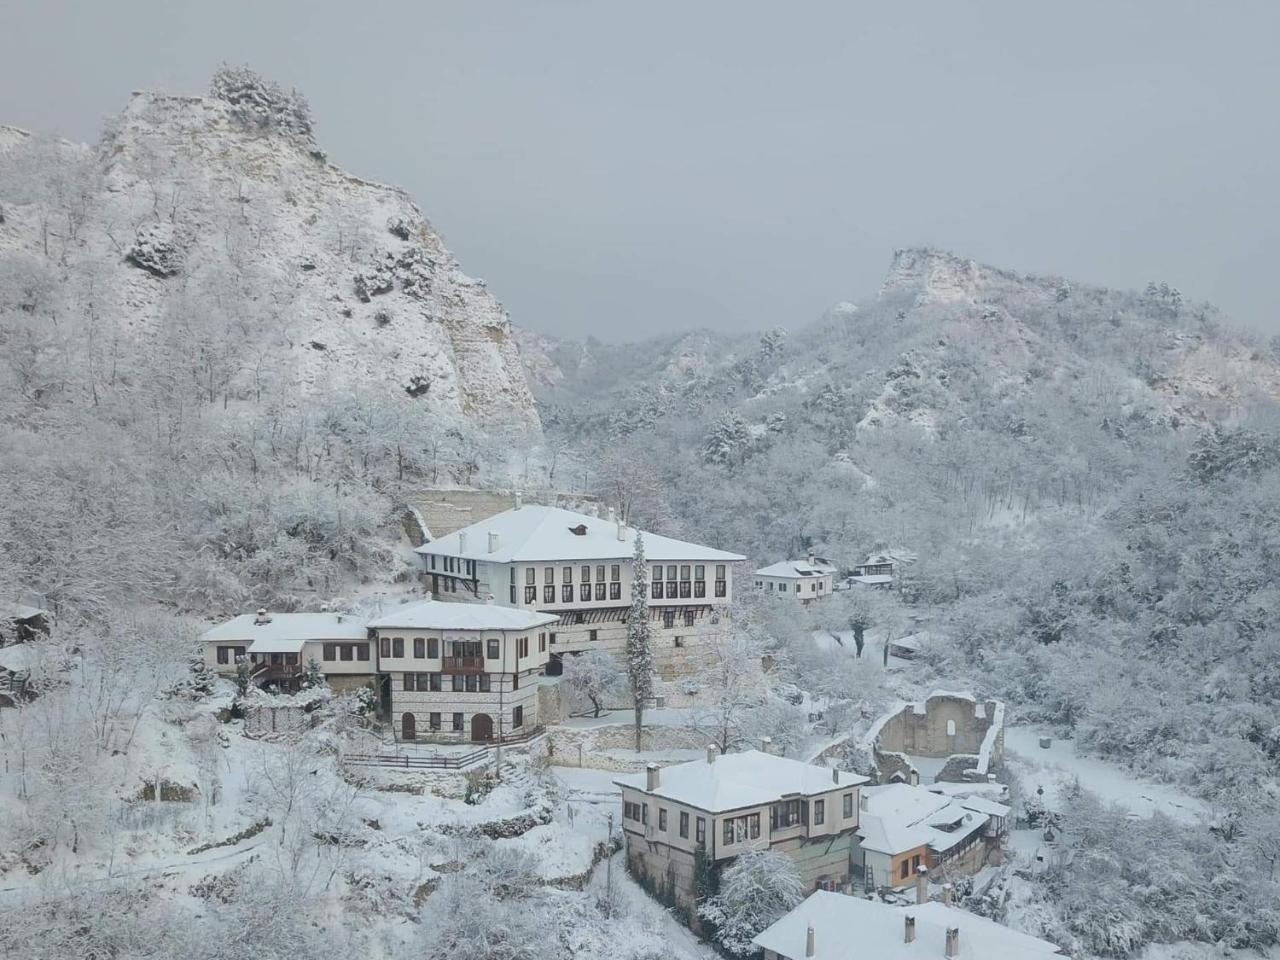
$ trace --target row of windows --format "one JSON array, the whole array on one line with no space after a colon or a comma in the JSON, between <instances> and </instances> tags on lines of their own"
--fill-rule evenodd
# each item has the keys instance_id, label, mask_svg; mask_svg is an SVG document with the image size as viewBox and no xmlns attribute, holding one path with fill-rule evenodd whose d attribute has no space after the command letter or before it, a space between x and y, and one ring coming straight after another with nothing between
<instances>
[{"instance_id":1,"label":"row of windows","mask_svg":"<svg viewBox=\"0 0 1280 960\"><path fill-rule=\"evenodd\" d=\"M362 661L370 661L370 649L367 643L348 644L330 643L324 643L322 655L323 660L331 662L336 660L347 661L357 660Z\"/></svg>"},{"instance_id":2,"label":"row of windows","mask_svg":"<svg viewBox=\"0 0 1280 960\"><path fill-rule=\"evenodd\" d=\"M606 598L606 587L609 600L621 600L621 582L606 583L598 581L594 586L594 600L603 602ZM574 587L570 582L560 587L560 603L571 603L575 601ZM547 604L556 604L556 589L554 585L548 584L542 588L542 603ZM581 583L578 592L579 602L591 602L593 594L593 585L589 583ZM526 586L524 590L524 603L529 604L537 603L537 586ZM511 602L516 602L515 586L511 586Z\"/></svg>"},{"instance_id":3,"label":"row of windows","mask_svg":"<svg viewBox=\"0 0 1280 960\"><path fill-rule=\"evenodd\" d=\"M432 554L428 556L428 569L435 572L438 567L445 573L453 573L463 575L474 579L476 568L476 561L448 556L439 556Z\"/></svg>"},{"instance_id":4,"label":"row of windows","mask_svg":"<svg viewBox=\"0 0 1280 960\"><path fill-rule=\"evenodd\" d=\"M787 592L787 584L768 581L756 580L755 584L757 588L766 587L772 591L776 589L779 592ZM815 581L810 581L810 592L814 593L825 592L825 580L819 580ZM794 586L794 592L799 595L802 591L802 582L797 582Z\"/></svg>"},{"instance_id":5,"label":"row of windows","mask_svg":"<svg viewBox=\"0 0 1280 960\"><path fill-rule=\"evenodd\" d=\"M573 580L573 567L568 565L561 567L561 584L571 584ZM555 583L555 566L546 566L543 571L543 584L550 585ZM610 564L608 568L610 581L621 582L621 564ZM536 569L528 566L525 570L525 586L536 586ZM584 564L580 569L580 578L582 582L590 582L592 578L592 566ZM600 582L605 581L606 564L595 565L595 581ZM516 570L513 566L510 572L511 582L515 582Z\"/></svg>"},{"instance_id":6,"label":"row of windows","mask_svg":"<svg viewBox=\"0 0 1280 960\"><path fill-rule=\"evenodd\" d=\"M447 656L501 659L501 641L494 637L482 642L478 640L455 640L450 642ZM440 638L427 638L412 638L413 659L440 659ZM380 637L380 655L385 658L403 658L405 654L405 639L400 637ZM529 657L529 637L516 638L516 657L521 658ZM541 653L546 651L546 634L539 634L539 648ZM368 660L368 647L362 647L363 654L359 659ZM325 660L333 659L328 653L330 645L326 644ZM344 653L342 659L351 659Z\"/></svg>"},{"instance_id":7,"label":"row of windows","mask_svg":"<svg viewBox=\"0 0 1280 960\"><path fill-rule=\"evenodd\" d=\"M464 713L454 711L451 715L451 730L455 732L463 732L465 728L464 719ZM440 731L442 727L442 714L438 712L430 712L428 716L428 728L432 731ZM512 709L512 728L521 728L523 724L523 707L518 706Z\"/></svg>"},{"instance_id":8,"label":"row of windows","mask_svg":"<svg viewBox=\"0 0 1280 960\"><path fill-rule=\"evenodd\" d=\"M730 845L750 839L758 839L760 835L760 817L759 813L730 818L725 818L722 822L722 841L724 845Z\"/></svg>"},{"instance_id":9,"label":"row of windows","mask_svg":"<svg viewBox=\"0 0 1280 960\"><path fill-rule=\"evenodd\" d=\"M648 824L647 809L647 804L626 801L624 805L624 818L643 824ZM697 816L695 828L696 832L695 842L699 844L706 844L706 818ZM681 838L689 839L690 817L689 813L681 811L679 815L679 826L678 831ZM668 812L666 808L658 807L658 831L667 832L669 828L668 821Z\"/></svg>"},{"instance_id":10,"label":"row of windows","mask_svg":"<svg viewBox=\"0 0 1280 960\"><path fill-rule=\"evenodd\" d=\"M404 691L433 692L440 692L447 690L454 692L491 692L491 675L486 673L474 674L408 673L404 673L402 677ZM519 688L519 675L512 674L512 691Z\"/></svg>"},{"instance_id":11,"label":"row of windows","mask_svg":"<svg viewBox=\"0 0 1280 960\"><path fill-rule=\"evenodd\" d=\"M705 580L705 566L700 564L689 566L691 565L655 564L652 567L652 581L663 581L690 580L692 568L692 580ZM715 579L720 580L726 579L726 565L718 563L715 567Z\"/></svg>"}]
</instances>

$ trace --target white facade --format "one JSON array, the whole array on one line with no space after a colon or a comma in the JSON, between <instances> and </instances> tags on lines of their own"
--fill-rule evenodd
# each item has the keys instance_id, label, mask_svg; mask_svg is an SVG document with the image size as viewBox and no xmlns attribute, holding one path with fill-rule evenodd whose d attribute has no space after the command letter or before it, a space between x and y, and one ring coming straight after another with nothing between
<instances>
[{"instance_id":1,"label":"white facade","mask_svg":"<svg viewBox=\"0 0 1280 960\"><path fill-rule=\"evenodd\" d=\"M731 601L733 565L745 558L736 554L636 530L613 518L603 519L552 507L526 503L419 547L425 580L440 599L476 602L491 595L499 606L558 615L560 622L549 630L549 650L554 659L598 645L616 652L625 646L627 617L631 601L632 559L637 531L643 536L647 565L646 577L655 659L659 668L679 662L679 649L692 646L718 621L718 610Z\"/></svg>"},{"instance_id":2,"label":"white facade","mask_svg":"<svg viewBox=\"0 0 1280 960\"><path fill-rule=\"evenodd\" d=\"M756 570L754 576L754 584L756 588L767 592L780 594L807 603L830 596L834 588L837 567L824 559L810 555L807 559L781 561Z\"/></svg>"},{"instance_id":3,"label":"white facade","mask_svg":"<svg viewBox=\"0 0 1280 960\"><path fill-rule=\"evenodd\" d=\"M555 616L485 604L465 605L430 600L407 606L374 620L368 627L377 647L378 666L395 734L399 739L455 739L482 742L520 735L538 726L538 685L549 658L549 634L556 621Z\"/></svg>"}]
</instances>

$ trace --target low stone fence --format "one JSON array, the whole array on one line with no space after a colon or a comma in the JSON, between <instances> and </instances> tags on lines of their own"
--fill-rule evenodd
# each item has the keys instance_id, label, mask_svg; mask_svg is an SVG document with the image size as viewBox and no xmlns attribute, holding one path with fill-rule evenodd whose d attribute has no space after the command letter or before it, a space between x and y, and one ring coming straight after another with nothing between
<instances>
[{"instance_id":1,"label":"low stone fence","mask_svg":"<svg viewBox=\"0 0 1280 960\"><path fill-rule=\"evenodd\" d=\"M612 724L592 728L548 727L548 759L552 765L584 767L626 773L642 771L652 758L634 756L635 741L634 728L629 724ZM641 748L646 752L669 750L697 750L705 748L707 736L682 727L646 726L642 732Z\"/></svg>"}]
</instances>

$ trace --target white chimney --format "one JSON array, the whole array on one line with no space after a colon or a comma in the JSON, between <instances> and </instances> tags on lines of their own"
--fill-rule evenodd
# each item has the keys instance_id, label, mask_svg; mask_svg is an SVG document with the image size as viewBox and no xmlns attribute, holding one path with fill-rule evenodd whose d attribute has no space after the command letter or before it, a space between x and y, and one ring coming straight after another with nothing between
<instances>
[{"instance_id":1,"label":"white chimney","mask_svg":"<svg viewBox=\"0 0 1280 960\"><path fill-rule=\"evenodd\" d=\"M513 509L517 510L521 509L522 505L522 497L520 491L516 490L514 494L514 502Z\"/></svg>"},{"instance_id":2,"label":"white chimney","mask_svg":"<svg viewBox=\"0 0 1280 960\"><path fill-rule=\"evenodd\" d=\"M607 517L610 522L614 522L616 519L616 512L614 508L610 506L607 513Z\"/></svg>"},{"instance_id":3,"label":"white chimney","mask_svg":"<svg viewBox=\"0 0 1280 960\"><path fill-rule=\"evenodd\" d=\"M928 868L922 864L917 868L917 881L916 885L917 893L917 903L922 904L927 903L929 898L928 887Z\"/></svg>"},{"instance_id":4,"label":"white chimney","mask_svg":"<svg viewBox=\"0 0 1280 960\"><path fill-rule=\"evenodd\" d=\"M499 544L499 534L495 532L491 531L488 534L488 552L493 553L497 551Z\"/></svg>"},{"instance_id":5,"label":"white chimney","mask_svg":"<svg viewBox=\"0 0 1280 960\"><path fill-rule=\"evenodd\" d=\"M707 748L706 758L708 764L714 764L718 750L717 744L710 744Z\"/></svg>"},{"instance_id":6,"label":"white chimney","mask_svg":"<svg viewBox=\"0 0 1280 960\"><path fill-rule=\"evenodd\" d=\"M760 740L760 746L759 748L761 752L768 754L772 753L772 738L768 736L763 736Z\"/></svg>"},{"instance_id":7,"label":"white chimney","mask_svg":"<svg viewBox=\"0 0 1280 960\"><path fill-rule=\"evenodd\" d=\"M807 561L810 566L816 566L816 556L811 550L807 555Z\"/></svg>"},{"instance_id":8,"label":"white chimney","mask_svg":"<svg viewBox=\"0 0 1280 960\"><path fill-rule=\"evenodd\" d=\"M815 936L814 928L811 924L807 926L806 938L805 957L810 958L814 957L816 953Z\"/></svg>"},{"instance_id":9,"label":"white chimney","mask_svg":"<svg viewBox=\"0 0 1280 960\"><path fill-rule=\"evenodd\" d=\"M653 792L658 788L660 780L660 767L655 763L649 763L646 767L646 791Z\"/></svg>"},{"instance_id":10,"label":"white chimney","mask_svg":"<svg viewBox=\"0 0 1280 960\"><path fill-rule=\"evenodd\" d=\"M263 625L271 622L271 618L269 617L265 608L259 608L256 613L255 619L254 621L255 625Z\"/></svg>"},{"instance_id":11,"label":"white chimney","mask_svg":"<svg viewBox=\"0 0 1280 960\"><path fill-rule=\"evenodd\" d=\"M831 772L832 772L832 782L838 785L840 781L839 778L839 772L838 768L833 767Z\"/></svg>"},{"instance_id":12,"label":"white chimney","mask_svg":"<svg viewBox=\"0 0 1280 960\"><path fill-rule=\"evenodd\" d=\"M959 940L960 932L958 927L948 927L946 931L945 949L944 954L946 958L957 958L960 954L960 947Z\"/></svg>"},{"instance_id":13,"label":"white chimney","mask_svg":"<svg viewBox=\"0 0 1280 960\"><path fill-rule=\"evenodd\" d=\"M617 523L617 540L622 541L626 540L626 534L627 526L624 519L618 516Z\"/></svg>"},{"instance_id":14,"label":"white chimney","mask_svg":"<svg viewBox=\"0 0 1280 960\"><path fill-rule=\"evenodd\" d=\"M916 918L911 915L906 915L904 919L904 943L910 943L914 942L916 938Z\"/></svg>"},{"instance_id":15,"label":"white chimney","mask_svg":"<svg viewBox=\"0 0 1280 960\"><path fill-rule=\"evenodd\" d=\"M458 535L459 539L459 553L462 554L466 551L466 531L459 531Z\"/></svg>"},{"instance_id":16,"label":"white chimney","mask_svg":"<svg viewBox=\"0 0 1280 960\"><path fill-rule=\"evenodd\" d=\"M859 796L859 807L860 811L865 812L869 810L869 796L865 793L860 791Z\"/></svg>"},{"instance_id":17,"label":"white chimney","mask_svg":"<svg viewBox=\"0 0 1280 960\"><path fill-rule=\"evenodd\" d=\"M943 885L942 892L942 902L949 905L952 903L953 897L952 886L949 882Z\"/></svg>"}]
</instances>

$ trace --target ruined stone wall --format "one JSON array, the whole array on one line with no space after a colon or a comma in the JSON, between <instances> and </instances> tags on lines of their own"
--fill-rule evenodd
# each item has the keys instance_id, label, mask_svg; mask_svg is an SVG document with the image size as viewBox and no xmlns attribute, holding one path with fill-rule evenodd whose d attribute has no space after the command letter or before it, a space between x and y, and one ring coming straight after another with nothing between
<instances>
[{"instance_id":1,"label":"ruined stone wall","mask_svg":"<svg viewBox=\"0 0 1280 960\"><path fill-rule=\"evenodd\" d=\"M897 774L899 779L910 780L910 757L948 758L937 777L938 781L962 782L982 778L1003 759L1003 704L994 700L980 702L968 694L936 692L923 701L904 705L882 718L873 727L870 740L883 783Z\"/></svg>"}]
</instances>

